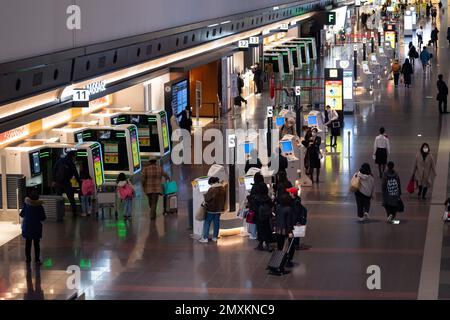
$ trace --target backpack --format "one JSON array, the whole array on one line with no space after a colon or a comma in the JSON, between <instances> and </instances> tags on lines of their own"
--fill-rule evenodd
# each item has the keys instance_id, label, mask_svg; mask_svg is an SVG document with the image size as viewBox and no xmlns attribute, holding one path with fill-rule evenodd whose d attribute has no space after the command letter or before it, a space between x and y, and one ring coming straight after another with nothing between
<instances>
[{"instance_id":1,"label":"backpack","mask_svg":"<svg viewBox=\"0 0 450 320\"><path fill-rule=\"evenodd\" d=\"M387 179L387 184L386 182L387 188L387 194L392 197L398 197L400 194L399 189L399 185L397 180L395 177L391 177Z\"/></svg>"},{"instance_id":2,"label":"backpack","mask_svg":"<svg viewBox=\"0 0 450 320\"><path fill-rule=\"evenodd\" d=\"M123 186L118 188L119 195L122 200L125 200L133 198L133 190L132 186L128 183L127 183Z\"/></svg>"},{"instance_id":3,"label":"backpack","mask_svg":"<svg viewBox=\"0 0 450 320\"><path fill-rule=\"evenodd\" d=\"M83 179L82 182L81 191L82 189L82 194L85 196L89 196L94 195L94 183L92 179Z\"/></svg>"}]
</instances>

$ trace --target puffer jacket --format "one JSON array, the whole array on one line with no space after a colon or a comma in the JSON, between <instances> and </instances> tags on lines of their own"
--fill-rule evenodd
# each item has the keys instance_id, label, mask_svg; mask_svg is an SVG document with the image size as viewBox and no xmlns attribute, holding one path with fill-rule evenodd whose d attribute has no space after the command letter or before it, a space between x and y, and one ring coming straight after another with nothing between
<instances>
[{"instance_id":1,"label":"puffer jacket","mask_svg":"<svg viewBox=\"0 0 450 320\"><path fill-rule=\"evenodd\" d=\"M360 172L357 173L357 174L360 180L359 189L358 191L364 195L368 197L372 197L374 194L375 185L373 176L364 174Z\"/></svg>"},{"instance_id":2,"label":"puffer jacket","mask_svg":"<svg viewBox=\"0 0 450 320\"><path fill-rule=\"evenodd\" d=\"M205 206L208 212L221 213L225 210L226 192L226 191L223 185L219 183L217 183L212 185L208 191L204 196Z\"/></svg>"},{"instance_id":3,"label":"puffer jacket","mask_svg":"<svg viewBox=\"0 0 450 320\"><path fill-rule=\"evenodd\" d=\"M42 239L42 223L46 218L45 212L43 206L42 207L43 202L39 200L31 200L29 197L25 198L25 203L20 215L23 219L22 226L22 236L26 239Z\"/></svg>"}]
</instances>

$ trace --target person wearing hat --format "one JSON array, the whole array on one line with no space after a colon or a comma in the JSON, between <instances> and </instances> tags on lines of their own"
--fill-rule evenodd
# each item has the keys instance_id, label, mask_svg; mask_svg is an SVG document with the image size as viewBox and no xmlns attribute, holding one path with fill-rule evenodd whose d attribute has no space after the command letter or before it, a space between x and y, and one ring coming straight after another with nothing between
<instances>
[{"instance_id":1,"label":"person wearing hat","mask_svg":"<svg viewBox=\"0 0 450 320\"><path fill-rule=\"evenodd\" d=\"M299 195L299 190L297 187L287 188L286 190L290 195L293 200L294 216L294 226L303 226L307 224L307 209L302 205L300 196ZM289 257L289 261L292 261L295 250L300 250L300 238L294 238L293 249L291 253L290 251Z\"/></svg>"}]
</instances>

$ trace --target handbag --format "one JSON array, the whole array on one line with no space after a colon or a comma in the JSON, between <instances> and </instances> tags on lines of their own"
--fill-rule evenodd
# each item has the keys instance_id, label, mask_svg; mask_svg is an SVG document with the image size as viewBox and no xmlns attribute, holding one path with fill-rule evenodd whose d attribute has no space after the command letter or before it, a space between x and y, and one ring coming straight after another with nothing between
<instances>
[{"instance_id":1,"label":"handbag","mask_svg":"<svg viewBox=\"0 0 450 320\"><path fill-rule=\"evenodd\" d=\"M415 189L415 182L414 177L412 177L409 182L407 186L407 192L411 194L414 193Z\"/></svg>"},{"instance_id":2,"label":"handbag","mask_svg":"<svg viewBox=\"0 0 450 320\"><path fill-rule=\"evenodd\" d=\"M163 194L165 195L174 194L178 192L177 184L176 181L168 181L163 184Z\"/></svg>"},{"instance_id":3,"label":"handbag","mask_svg":"<svg viewBox=\"0 0 450 320\"><path fill-rule=\"evenodd\" d=\"M205 209L204 204L202 204L199 208L197 212L196 211L195 219L198 221L204 221L206 218L206 207Z\"/></svg>"},{"instance_id":4,"label":"handbag","mask_svg":"<svg viewBox=\"0 0 450 320\"><path fill-rule=\"evenodd\" d=\"M254 223L254 219L255 215L254 211L250 210L248 210L248 213L246 217L246 222L250 224L253 224Z\"/></svg>"},{"instance_id":5,"label":"handbag","mask_svg":"<svg viewBox=\"0 0 450 320\"><path fill-rule=\"evenodd\" d=\"M351 185L349 189L350 192L357 192L359 189L360 182L360 178L359 178L358 174L356 174L352 177L351 181Z\"/></svg>"},{"instance_id":6,"label":"handbag","mask_svg":"<svg viewBox=\"0 0 450 320\"><path fill-rule=\"evenodd\" d=\"M305 237L306 231L306 225L298 225L294 226L293 234L295 238L301 238Z\"/></svg>"}]
</instances>

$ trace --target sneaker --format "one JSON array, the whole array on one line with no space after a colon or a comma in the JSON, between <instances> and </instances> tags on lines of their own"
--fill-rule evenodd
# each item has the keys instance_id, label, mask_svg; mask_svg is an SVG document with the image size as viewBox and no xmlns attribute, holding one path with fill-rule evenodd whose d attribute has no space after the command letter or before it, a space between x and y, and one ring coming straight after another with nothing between
<instances>
[{"instance_id":1,"label":"sneaker","mask_svg":"<svg viewBox=\"0 0 450 320\"><path fill-rule=\"evenodd\" d=\"M364 218L365 220L369 220L370 219L369 215L370 214L366 212L365 214L364 212Z\"/></svg>"},{"instance_id":2,"label":"sneaker","mask_svg":"<svg viewBox=\"0 0 450 320\"><path fill-rule=\"evenodd\" d=\"M249 236L249 239L252 240L257 240L257 237Z\"/></svg>"},{"instance_id":3,"label":"sneaker","mask_svg":"<svg viewBox=\"0 0 450 320\"><path fill-rule=\"evenodd\" d=\"M217 242L218 240L218 238L214 238L216 237L212 238L212 241Z\"/></svg>"},{"instance_id":4,"label":"sneaker","mask_svg":"<svg viewBox=\"0 0 450 320\"><path fill-rule=\"evenodd\" d=\"M361 218L358 218L359 222L364 222L365 219L363 217L359 217Z\"/></svg>"},{"instance_id":5,"label":"sneaker","mask_svg":"<svg viewBox=\"0 0 450 320\"><path fill-rule=\"evenodd\" d=\"M208 239L202 238L198 240L200 243L208 243Z\"/></svg>"},{"instance_id":6,"label":"sneaker","mask_svg":"<svg viewBox=\"0 0 450 320\"><path fill-rule=\"evenodd\" d=\"M389 223L392 223L393 217L394 219L393 215L389 215L387 219L388 224Z\"/></svg>"}]
</instances>

